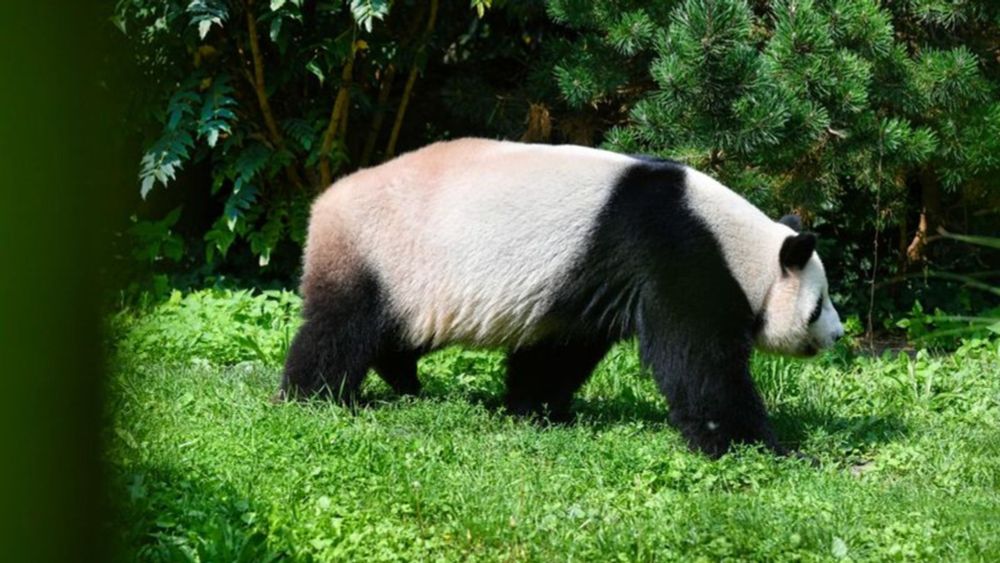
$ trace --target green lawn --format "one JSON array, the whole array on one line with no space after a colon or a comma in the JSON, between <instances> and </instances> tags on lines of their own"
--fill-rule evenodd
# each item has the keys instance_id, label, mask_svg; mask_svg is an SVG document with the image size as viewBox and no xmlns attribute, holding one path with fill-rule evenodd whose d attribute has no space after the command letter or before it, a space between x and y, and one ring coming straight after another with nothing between
<instances>
[{"instance_id":1,"label":"green lawn","mask_svg":"<svg viewBox=\"0 0 1000 563\"><path fill-rule=\"evenodd\" d=\"M374 376L365 386L371 404L355 413L331 404L270 404L281 370L276 363L294 326L295 299L286 294L265 296L197 294L175 299L143 317L121 314L114 324L118 348L109 389L108 437L113 497L120 510L111 526L126 559L225 561L275 559L304 560L553 560L890 559L1000 560L1000 342L971 342L949 357L850 358L842 351L808 363L758 356L754 370L783 440L820 460L820 467L747 449L713 462L689 451L664 420L666 406L628 344L615 348L577 399L578 423L546 427L505 416L498 408L502 391L502 354L451 349L424 359L420 370L426 393L418 399L398 399Z\"/></svg>"}]
</instances>

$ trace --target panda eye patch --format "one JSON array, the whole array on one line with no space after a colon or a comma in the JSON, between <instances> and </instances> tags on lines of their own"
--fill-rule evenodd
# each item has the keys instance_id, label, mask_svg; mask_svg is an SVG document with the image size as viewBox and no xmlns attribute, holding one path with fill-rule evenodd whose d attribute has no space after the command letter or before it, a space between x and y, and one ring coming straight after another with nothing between
<instances>
[{"instance_id":1,"label":"panda eye patch","mask_svg":"<svg viewBox=\"0 0 1000 563\"><path fill-rule=\"evenodd\" d=\"M814 323L820 317L822 310L823 301L823 297L824 296L820 295L815 306L812 311L809 317L808 322L810 324Z\"/></svg>"}]
</instances>

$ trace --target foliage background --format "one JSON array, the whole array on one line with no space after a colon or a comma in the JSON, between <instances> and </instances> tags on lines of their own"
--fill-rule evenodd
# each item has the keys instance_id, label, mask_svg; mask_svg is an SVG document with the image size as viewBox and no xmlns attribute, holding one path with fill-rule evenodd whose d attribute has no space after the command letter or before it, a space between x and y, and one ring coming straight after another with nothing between
<instances>
[{"instance_id":1,"label":"foliage background","mask_svg":"<svg viewBox=\"0 0 1000 563\"><path fill-rule=\"evenodd\" d=\"M122 48L135 55L128 75L133 106L124 125L134 140L137 183L128 220L118 224L116 279L129 296L148 289L165 298L168 287L251 285L278 288L295 286L309 202L325 186L342 175L436 140L472 135L540 142L568 142L678 159L713 174L774 216L794 210L819 234L837 300L845 311L875 320L870 329L890 328L904 315L924 320L908 328L947 324L980 328L996 322L998 253L942 237L939 231L999 235L1000 192L994 179L1000 165L1000 7L994 2L831 0L502 1L119 0L113 19Z\"/></svg>"}]
</instances>

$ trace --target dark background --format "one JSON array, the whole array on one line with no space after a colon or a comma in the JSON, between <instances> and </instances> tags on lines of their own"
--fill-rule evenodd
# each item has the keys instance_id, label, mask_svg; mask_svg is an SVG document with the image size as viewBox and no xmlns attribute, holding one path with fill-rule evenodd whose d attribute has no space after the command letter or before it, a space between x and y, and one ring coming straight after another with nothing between
<instances>
[{"instance_id":1,"label":"dark background","mask_svg":"<svg viewBox=\"0 0 1000 563\"><path fill-rule=\"evenodd\" d=\"M7 2L0 24L0 185L3 189L0 217L0 352L6 367L0 425L2 450L0 496L3 500L0 547L7 561L82 561L106 559L100 527L105 500L101 484L99 423L102 357L98 274L105 256L100 226L114 213L112 191L132 181L124 176L114 127L116 104L96 77L107 54L103 29L111 3L84 1Z\"/></svg>"}]
</instances>

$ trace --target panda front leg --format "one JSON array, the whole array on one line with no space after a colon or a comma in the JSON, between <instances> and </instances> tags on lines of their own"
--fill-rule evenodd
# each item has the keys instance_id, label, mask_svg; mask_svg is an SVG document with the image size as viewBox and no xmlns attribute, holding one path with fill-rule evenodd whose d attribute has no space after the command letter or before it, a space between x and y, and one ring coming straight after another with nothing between
<instances>
[{"instance_id":1,"label":"panda front leg","mask_svg":"<svg viewBox=\"0 0 1000 563\"><path fill-rule=\"evenodd\" d=\"M648 333L640 335L640 349L644 363L651 368L661 390L667 398L670 409L670 421L681 433L691 448L716 458L724 454L735 444L760 444L781 455L788 453L778 442L771 427L764 404L750 377L749 362L751 347L748 339L735 337L727 340L716 335L701 338L669 337Z\"/></svg>"}]
</instances>

